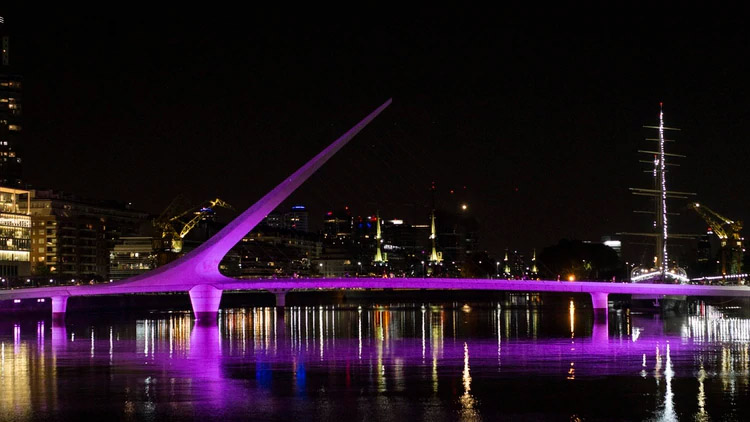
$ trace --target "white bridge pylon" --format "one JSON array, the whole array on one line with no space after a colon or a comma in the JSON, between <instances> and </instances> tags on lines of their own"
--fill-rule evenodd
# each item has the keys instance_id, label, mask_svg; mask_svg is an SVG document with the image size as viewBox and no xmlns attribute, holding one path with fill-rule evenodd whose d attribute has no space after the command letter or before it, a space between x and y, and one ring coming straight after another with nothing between
<instances>
[{"instance_id":1,"label":"white bridge pylon","mask_svg":"<svg viewBox=\"0 0 750 422\"><path fill-rule=\"evenodd\" d=\"M218 310L221 294L221 285L236 280L221 274L219 270L219 264L226 254L303 183L386 108L391 104L393 99L389 99L376 109L264 196L207 241L191 252L171 263L148 273L118 282L116 286L142 287L156 283L160 286L174 286L189 291L195 315L198 319L213 318Z\"/></svg>"}]
</instances>

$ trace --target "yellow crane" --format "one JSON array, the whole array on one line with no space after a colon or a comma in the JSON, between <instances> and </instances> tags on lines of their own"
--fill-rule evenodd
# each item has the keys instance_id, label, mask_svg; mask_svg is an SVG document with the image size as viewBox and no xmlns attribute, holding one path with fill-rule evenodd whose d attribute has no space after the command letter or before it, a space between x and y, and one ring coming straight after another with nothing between
<instances>
[{"instance_id":1,"label":"yellow crane","mask_svg":"<svg viewBox=\"0 0 750 422\"><path fill-rule=\"evenodd\" d=\"M688 206L698 213L710 227L714 234L719 238L721 247L720 254L721 275L742 274L742 264L744 253L743 243L744 239L740 234L743 225L742 221L729 219L717 213L704 205L697 203L693 203Z\"/></svg>"},{"instance_id":2,"label":"yellow crane","mask_svg":"<svg viewBox=\"0 0 750 422\"><path fill-rule=\"evenodd\" d=\"M198 223L205 214L212 211L216 207L221 207L233 210L234 208L229 204L218 198L206 201L197 205L186 207L187 202L182 195L178 195L153 223L161 237L161 250L167 249L170 252L178 253L182 251L183 239ZM185 218L192 213L193 215L188 219Z\"/></svg>"}]
</instances>

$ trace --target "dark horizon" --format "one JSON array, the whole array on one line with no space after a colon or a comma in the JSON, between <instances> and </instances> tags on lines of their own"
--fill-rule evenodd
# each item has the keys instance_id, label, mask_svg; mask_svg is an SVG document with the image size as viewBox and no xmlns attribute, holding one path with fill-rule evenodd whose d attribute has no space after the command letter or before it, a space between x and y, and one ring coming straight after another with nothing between
<instances>
[{"instance_id":1,"label":"dark horizon","mask_svg":"<svg viewBox=\"0 0 750 422\"><path fill-rule=\"evenodd\" d=\"M327 210L349 205L355 214L368 215L379 209L384 218L401 217L412 223L429 212L431 182L437 183L439 202L466 186L466 202L481 224L481 246L497 255L506 247L526 251L556 244L561 237L593 240L620 232L644 232L649 228L649 218L631 212L650 208L646 200L629 194L628 187L649 187L651 182L637 149L651 149L642 126L657 123L659 102L664 101L666 125L682 128L668 151L688 155L670 175L670 189L697 192L696 200L732 219L748 220L743 165L750 157L743 135L750 132L747 68L738 58L748 40L742 27L681 21L655 26L644 20L593 27L406 17L375 24L269 19L261 21L213 16L118 16L98 17L76 14L64 18L1 12L12 35L12 54L24 79L24 145L20 145L25 181L34 187L58 189L86 196L132 202L135 208L157 214L180 192L196 202L218 197L243 210L388 97L394 104L295 193L284 205L307 204L313 223ZM681 202L672 202L674 232L703 233L706 224Z\"/></svg>"}]
</instances>

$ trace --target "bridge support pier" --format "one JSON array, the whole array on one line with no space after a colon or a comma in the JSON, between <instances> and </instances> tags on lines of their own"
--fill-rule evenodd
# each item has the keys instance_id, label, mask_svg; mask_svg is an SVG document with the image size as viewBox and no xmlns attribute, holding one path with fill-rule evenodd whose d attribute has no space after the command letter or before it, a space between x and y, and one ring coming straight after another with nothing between
<instances>
[{"instance_id":1,"label":"bridge support pier","mask_svg":"<svg viewBox=\"0 0 750 422\"><path fill-rule=\"evenodd\" d=\"M217 317L222 294L222 290L216 288L210 285L195 285L189 292L196 323L206 325L216 324Z\"/></svg>"},{"instance_id":2,"label":"bridge support pier","mask_svg":"<svg viewBox=\"0 0 750 422\"><path fill-rule=\"evenodd\" d=\"M286 301L285 297L288 290L284 289L272 289L270 290L275 296L275 304L276 308L283 310L284 309L286 305Z\"/></svg>"},{"instance_id":3,"label":"bridge support pier","mask_svg":"<svg viewBox=\"0 0 750 422\"><path fill-rule=\"evenodd\" d=\"M607 321L608 311L608 293L600 292L591 292L590 294L592 298L592 305L594 316L594 321L597 322Z\"/></svg>"},{"instance_id":4,"label":"bridge support pier","mask_svg":"<svg viewBox=\"0 0 750 422\"><path fill-rule=\"evenodd\" d=\"M65 323L65 317L67 305L68 296L56 296L51 298L52 306L52 318L53 326L63 324Z\"/></svg>"}]
</instances>

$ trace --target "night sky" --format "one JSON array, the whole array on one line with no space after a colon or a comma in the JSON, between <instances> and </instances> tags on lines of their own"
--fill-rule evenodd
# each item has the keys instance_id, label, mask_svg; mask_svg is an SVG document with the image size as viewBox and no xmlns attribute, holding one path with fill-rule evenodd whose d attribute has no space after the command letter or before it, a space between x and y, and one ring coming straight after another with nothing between
<instances>
[{"instance_id":1,"label":"night sky","mask_svg":"<svg viewBox=\"0 0 750 422\"><path fill-rule=\"evenodd\" d=\"M564 237L591 240L623 231L647 232L651 219L631 211L651 208L646 198L630 195L628 187L650 187L651 180L637 150L655 148L643 126L657 123L660 100L664 102L666 124L681 129L668 151L687 155L668 177L672 189L699 193L696 199L729 218L749 220L746 162L750 162L750 75L746 57L749 38L741 26L726 23L609 18L605 21L538 21L536 17L439 18L418 14L374 19L292 18L254 14L111 15L77 14L48 16L0 10L13 35L11 57L24 76L24 177L33 187L58 189L92 197L133 202L133 207L158 214L179 192L196 201L219 197L241 209L248 206L377 106L392 97L394 104L285 202L308 205L315 226L325 210L349 205L356 214L373 214L426 224L430 205L429 185L435 181L439 205L454 208L464 199L480 223L482 247L496 254L506 247L524 250L549 246ZM670 203L678 233L704 233L706 224L680 201ZM640 253L643 246L633 245L627 253Z\"/></svg>"}]
</instances>

